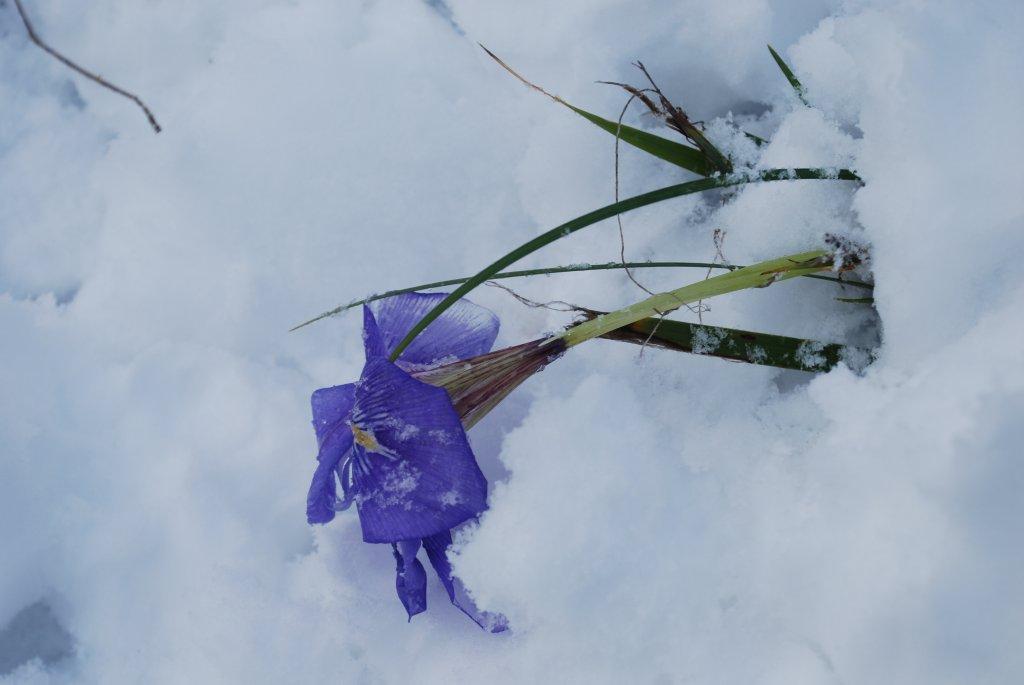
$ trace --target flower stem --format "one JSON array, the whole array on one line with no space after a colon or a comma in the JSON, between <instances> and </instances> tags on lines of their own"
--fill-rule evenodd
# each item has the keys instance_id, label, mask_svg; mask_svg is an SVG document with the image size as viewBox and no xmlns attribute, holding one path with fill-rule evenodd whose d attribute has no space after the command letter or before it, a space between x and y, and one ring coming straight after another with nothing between
<instances>
[{"instance_id":1,"label":"flower stem","mask_svg":"<svg viewBox=\"0 0 1024 685\"><path fill-rule=\"evenodd\" d=\"M714 296L749 288L765 287L777 281L831 269L833 264L831 254L823 250L816 250L765 261L712 278L704 280L667 292L656 294L632 305L573 326L555 337L563 339L567 348L631 324L644 318L663 315L685 305Z\"/></svg>"}]
</instances>

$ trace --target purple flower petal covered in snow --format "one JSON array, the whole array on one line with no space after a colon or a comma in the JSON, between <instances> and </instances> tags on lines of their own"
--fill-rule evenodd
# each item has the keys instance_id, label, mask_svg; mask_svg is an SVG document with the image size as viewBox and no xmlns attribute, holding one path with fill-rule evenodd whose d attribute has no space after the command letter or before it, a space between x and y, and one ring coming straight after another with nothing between
<instances>
[{"instance_id":1,"label":"purple flower petal covered in snow","mask_svg":"<svg viewBox=\"0 0 1024 685\"><path fill-rule=\"evenodd\" d=\"M459 417L446 390L418 381L385 357L391 351L385 340L400 340L400 335L379 325L371 309L364 307L364 343L367 359L360 382L318 390L312 396L313 422L320 448L318 462L307 498L307 519L311 524L332 521L335 512L356 500L366 542L393 542L424 537L445 531L481 513L486 505L486 482L475 461ZM489 344L497 330L488 330L483 341L479 321L493 317L468 316L473 322L458 336L454 322L467 319L466 308L454 320L443 323L463 346ZM388 307L390 322L408 323L397 307ZM337 481L341 482L345 497L337 499ZM422 300L403 298L418 307Z\"/></svg>"},{"instance_id":2,"label":"purple flower petal covered in snow","mask_svg":"<svg viewBox=\"0 0 1024 685\"><path fill-rule=\"evenodd\" d=\"M488 353L498 331L498 320L490 311L462 300L431 324L393 364L388 356L416 322L446 295L423 295L416 293L388 299L377 306L377 315L365 306L363 336L367 362L357 383L316 390L312 398L313 422L319 447L318 461L307 499L307 518L310 523L325 523L333 519L337 511L356 503L365 542L392 543L396 564L396 591L410 618L426 609L426 571L416 556L422 545L453 603L482 626L496 632L504 628L502 621L477 611L453 575L445 552L451 541L450 529L480 514L485 509L487 485L466 438L463 423L446 389L416 379L409 373ZM344 497L338 498L337 486L340 481Z\"/></svg>"},{"instance_id":3,"label":"purple flower petal covered in snow","mask_svg":"<svg viewBox=\"0 0 1024 685\"><path fill-rule=\"evenodd\" d=\"M486 507L486 481L477 464L459 418L445 390L416 380L382 356L368 361L355 392L355 402L349 419L354 439L352 477L365 542L393 542L429 536L452 528L481 513Z\"/></svg>"},{"instance_id":4,"label":"purple flower petal covered in snow","mask_svg":"<svg viewBox=\"0 0 1024 685\"><path fill-rule=\"evenodd\" d=\"M423 368L478 356L491 350L499 329L499 320L492 312L463 298L443 312L440 317L427 326L400 355L398 362L404 369ZM443 293L424 294L408 293L378 301L374 306L374 313L386 352L390 354L414 325L447 295Z\"/></svg>"}]
</instances>

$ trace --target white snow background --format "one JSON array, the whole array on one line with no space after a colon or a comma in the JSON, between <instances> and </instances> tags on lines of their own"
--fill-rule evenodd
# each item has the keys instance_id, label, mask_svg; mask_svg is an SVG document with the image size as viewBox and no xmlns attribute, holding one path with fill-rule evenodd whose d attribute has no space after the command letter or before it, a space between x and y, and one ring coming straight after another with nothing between
<instances>
[{"instance_id":1,"label":"white snow background","mask_svg":"<svg viewBox=\"0 0 1024 685\"><path fill-rule=\"evenodd\" d=\"M52 45L147 100L166 130L155 136L134 105L77 77L28 42L10 0L0 3L0 661L4 683L409 683L1008 683L1024 681L1024 192L1023 8L1018 2L598 0L434 3L247 0L158 2L25 0L40 32ZM711 259L713 229L726 229L725 256L738 264L819 246L826 231L871 244L880 325L868 307L835 302L841 291L818 281L793 282L713 300L704 322L864 345L881 329L881 358L862 376L842 368L818 377L597 341L572 352L519 390L470 435L493 488L490 512L461 536L456 568L483 606L507 614L514 630L505 636L486 635L450 605L432 577L428 612L409 623L396 597L390 549L362 543L353 511L316 530L304 523L304 500L316 453L307 400L313 389L355 379L362 365L358 314L288 333L288 327L353 296L471 272L543 230L612 200L612 138L515 81L480 52L476 40L569 101L614 119L625 97L596 79L640 81L630 61L642 59L671 97L725 138L727 115L774 140L757 163L766 166L854 165L867 183L797 182L748 187L723 209L712 197L673 200L624 217L630 258ZM606 272L513 282L526 295L611 309L643 296L623 275ZM472 297L503 317L499 346L524 341L565 323L565 316L526 308L501 291L484 287ZM605 221L524 261L524 266L617 259L616 224ZM623 150L623 196L681 181L686 174L632 150ZM764 46L769 41L791 61L816 108L799 106ZM651 287L680 286L702 271L639 272Z\"/></svg>"}]
</instances>

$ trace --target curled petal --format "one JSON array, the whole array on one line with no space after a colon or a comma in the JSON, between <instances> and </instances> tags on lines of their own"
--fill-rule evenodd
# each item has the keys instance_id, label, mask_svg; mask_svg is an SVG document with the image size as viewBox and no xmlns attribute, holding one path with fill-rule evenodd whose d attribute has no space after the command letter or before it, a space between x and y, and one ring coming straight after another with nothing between
<instances>
[{"instance_id":1,"label":"curled petal","mask_svg":"<svg viewBox=\"0 0 1024 685\"><path fill-rule=\"evenodd\" d=\"M453 576L451 565L447 557L447 549L452 545L452 539L449 531L445 531L436 535L424 538L422 542L430 563L441 580L452 603L483 629L493 633L505 632L508 628L508 621L503 615L479 610L459 580Z\"/></svg>"},{"instance_id":2,"label":"curled petal","mask_svg":"<svg viewBox=\"0 0 1024 685\"><path fill-rule=\"evenodd\" d=\"M355 384L350 384L317 390L311 397L314 428L319 445L318 462L307 496L307 521L311 524L327 523L332 520L338 507L336 474L342 466L342 457L351 450L353 438L346 421L354 402Z\"/></svg>"},{"instance_id":3,"label":"curled petal","mask_svg":"<svg viewBox=\"0 0 1024 685\"><path fill-rule=\"evenodd\" d=\"M378 357L367 362L357 389L351 421L359 439L354 451L353 476L364 540L368 542L391 542L428 537L450 529L482 512L486 505L486 481L477 464L459 418L445 390L418 381L384 358Z\"/></svg>"},{"instance_id":4,"label":"curled petal","mask_svg":"<svg viewBox=\"0 0 1024 685\"><path fill-rule=\"evenodd\" d=\"M404 541L393 545L393 551L396 562L396 591L407 612L409 618L426 610L426 574L423 566L416 556L421 543L417 541Z\"/></svg>"},{"instance_id":5,"label":"curled petal","mask_svg":"<svg viewBox=\"0 0 1024 685\"><path fill-rule=\"evenodd\" d=\"M353 435L343 423L342 430L333 431L325 438L307 496L307 521L311 524L322 524L333 520L336 509L341 508L336 492L337 474L343 456L352 449Z\"/></svg>"},{"instance_id":6,"label":"curled petal","mask_svg":"<svg viewBox=\"0 0 1024 685\"><path fill-rule=\"evenodd\" d=\"M446 530L435 535L424 538L422 542L430 562L445 588L451 601L455 604L455 588L451 565L447 557L447 548L453 543L450 531Z\"/></svg>"},{"instance_id":7,"label":"curled petal","mask_svg":"<svg viewBox=\"0 0 1024 685\"><path fill-rule=\"evenodd\" d=\"M489 352L499 331L499 320L494 313L465 299L460 299L427 327L401 354L398 361L406 369L423 368L477 356ZM407 293L382 300L375 304L376 322L388 354L397 346L413 326L437 304L446 297L447 293Z\"/></svg>"}]
</instances>

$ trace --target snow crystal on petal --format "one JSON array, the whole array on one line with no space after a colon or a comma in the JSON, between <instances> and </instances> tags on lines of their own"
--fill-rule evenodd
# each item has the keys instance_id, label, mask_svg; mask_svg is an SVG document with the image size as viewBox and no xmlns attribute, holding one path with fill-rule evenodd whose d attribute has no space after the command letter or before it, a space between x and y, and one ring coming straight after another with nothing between
<instances>
[{"instance_id":1,"label":"snow crystal on petal","mask_svg":"<svg viewBox=\"0 0 1024 685\"><path fill-rule=\"evenodd\" d=\"M364 538L368 542L392 542L430 536L458 525L484 511L486 500L486 481L479 469L457 414L446 391L416 380L382 356L368 361L356 390L356 399L351 418L353 431L357 436L357 467L353 470L358 492L357 502ZM374 449L368 449L371 435Z\"/></svg>"}]
</instances>

